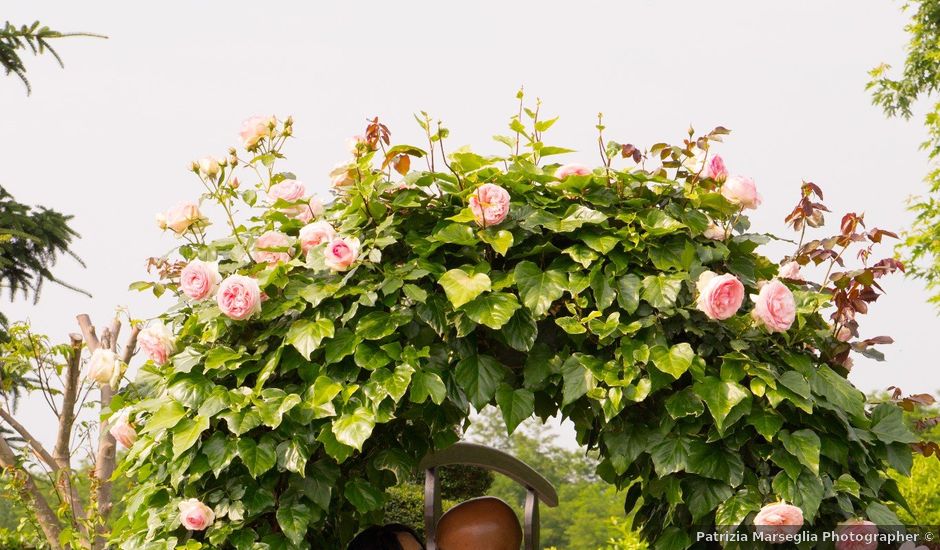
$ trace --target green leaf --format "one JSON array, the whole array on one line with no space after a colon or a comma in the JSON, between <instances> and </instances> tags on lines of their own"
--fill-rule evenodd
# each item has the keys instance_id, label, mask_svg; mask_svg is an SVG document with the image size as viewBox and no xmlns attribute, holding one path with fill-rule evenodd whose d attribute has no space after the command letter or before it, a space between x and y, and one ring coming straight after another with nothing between
<instances>
[{"instance_id":1,"label":"green leaf","mask_svg":"<svg viewBox=\"0 0 940 550\"><path fill-rule=\"evenodd\" d=\"M345 328L340 328L335 334L326 344L325 349L325 358L326 364L336 363L349 355L354 353L360 341L359 337L353 332Z\"/></svg>"},{"instance_id":2,"label":"green leaf","mask_svg":"<svg viewBox=\"0 0 940 550\"><path fill-rule=\"evenodd\" d=\"M820 440L817 434L813 431L809 429L803 429L791 433L786 430L779 431L779 438L785 449L792 455L798 459L800 463L810 469L814 475L819 475L820 444Z\"/></svg>"},{"instance_id":3,"label":"green leaf","mask_svg":"<svg viewBox=\"0 0 940 550\"><path fill-rule=\"evenodd\" d=\"M654 550L684 550L691 545L691 540L688 534L679 527L672 526L665 528L656 540L653 547Z\"/></svg>"},{"instance_id":4,"label":"green leaf","mask_svg":"<svg viewBox=\"0 0 940 550\"><path fill-rule=\"evenodd\" d=\"M223 432L215 432L209 439L205 441L201 447L202 453L206 456L209 466L212 470L214 475L218 477L221 471L228 466L237 454L237 439L233 438L228 438Z\"/></svg>"},{"instance_id":5,"label":"green leaf","mask_svg":"<svg viewBox=\"0 0 940 550\"><path fill-rule=\"evenodd\" d=\"M723 482L707 479L691 477L684 481L684 494L688 494L687 504L692 515L692 521L696 522L706 516L720 504L730 499L733 494L732 489Z\"/></svg>"},{"instance_id":6,"label":"green leaf","mask_svg":"<svg viewBox=\"0 0 940 550\"><path fill-rule=\"evenodd\" d=\"M739 491L733 496L720 504L717 508L715 514L715 525L731 527L735 527L742 524L749 513L760 511L762 504L761 495L755 491L746 488Z\"/></svg>"},{"instance_id":7,"label":"green leaf","mask_svg":"<svg viewBox=\"0 0 940 550\"><path fill-rule=\"evenodd\" d=\"M509 384L502 384L496 392L496 400L502 413L509 434L513 433L517 426L526 419L533 415L534 411L534 395L531 391L524 389L518 389L514 390Z\"/></svg>"},{"instance_id":8,"label":"green leaf","mask_svg":"<svg viewBox=\"0 0 940 550\"><path fill-rule=\"evenodd\" d=\"M627 274L617 280L617 301L621 308L627 313L632 315L637 309L639 305L640 295L641 281L639 277L633 274Z\"/></svg>"},{"instance_id":9,"label":"green leaf","mask_svg":"<svg viewBox=\"0 0 940 550\"><path fill-rule=\"evenodd\" d=\"M706 376L703 380L694 384L693 389L705 402L719 430L723 431L725 427L724 421L734 407L745 400L750 398L749 392L742 386L734 382L721 380L713 376Z\"/></svg>"},{"instance_id":10,"label":"green leaf","mask_svg":"<svg viewBox=\"0 0 940 550\"><path fill-rule=\"evenodd\" d=\"M342 385L331 378L327 376L319 376L310 387L305 394L304 407L310 410L312 414L311 419L317 419L335 416L336 412L332 400L339 394L342 389Z\"/></svg>"},{"instance_id":11,"label":"green leaf","mask_svg":"<svg viewBox=\"0 0 940 550\"><path fill-rule=\"evenodd\" d=\"M542 272L534 262L522 261L515 266L514 273L514 279L524 305L531 310L536 317L540 317L546 313L554 302L562 296L566 285L567 279L564 272L559 270L549 270Z\"/></svg>"},{"instance_id":12,"label":"green leaf","mask_svg":"<svg viewBox=\"0 0 940 550\"><path fill-rule=\"evenodd\" d=\"M375 426L375 417L371 410L364 407L359 407L351 413L342 415L333 421L332 426L332 431L338 442L358 450L362 451L362 446L372 433Z\"/></svg>"},{"instance_id":13,"label":"green leaf","mask_svg":"<svg viewBox=\"0 0 940 550\"><path fill-rule=\"evenodd\" d=\"M309 455L309 449L303 440L296 436L288 440L282 442L276 447L277 465L281 470L295 472L303 477L305 474L305 468Z\"/></svg>"},{"instance_id":14,"label":"green leaf","mask_svg":"<svg viewBox=\"0 0 940 550\"><path fill-rule=\"evenodd\" d=\"M289 329L285 338L285 342L294 346L297 350L304 358L309 359L311 354L320 346L321 341L325 338L331 338L334 334L334 324L332 320L323 318L315 320L299 319L294 322Z\"/></svg>"},{"instance_id":15,"label":"green leaf","mask_svg":"<svg viewBox=\"0 0 940 550\"><path fill-rule=\"evenodd\" d=\"M508 345L518 351L526 352L530 350L536 341L538 330L536 323L529 309L525 308L520 308L515 313L508 323L504 326L501 332L503 337Z\"/></svg>"},{"instance_id":16,"label":"green leaf","mask_svg":"<svg viewBox=\"0 0 940 550\"><path fill-rule=\"evenodd\" d=\"M258 478L276 465L276 447L275 442L272 436L265 436L257 443L251 438L243 438L239 439L237 447L239 456L253 478Z\"/></svg>"},{"instance_id":17,"label":"green leaf","mask_svg":"<svg viewBox=\"0 0 940 550\"><path fill-rule=\"evenodd\" d=\"M669 434L661 441L653 445L649 448L649 452L654 464L655 469L658 476L662 477L675 472L686 470L688 467L691 440L683 436L675 434Z\"/></svg>"},{"instance_id":18,"label":"green leaf","mask_svg":"<svg viewBox=\"0 0 940 550\"><path fill-rule=\"evenodd\" d=\"M638 218L642 227L650 234L654 236L661 236L679 231L685 227L682 223L667 214L661 210L657 209L651 209L640 215Z\"/></svg>"},{"instance_id":19,"label":"green leaf","mask_svg":"<svg viewBox=\"0 0 940 550\"><path fill-rule=\"evenodd\" d=\"M580 239L592 249L601 254L606 255L612 250L613 250L620 241L620 238L611 234L605 234L585 232L580 235Z\"/></svg>"},{"instance_id":20,"label":"green leaf","mask_svg":"<svg viewBox=\"0 0 940 550\"><path fill-rule=\"evenodd\" d=\"M271 388L263 390L258 408L263 424L271 428L276 428L281 424L284 414L300 403L302 401L300 396L295 394L285 394L283 390Z\"/></svg>"},{"instance_id":21,"label":"green leaf","mask_svg":"<svg viewBox=\"0 0 940 550\"><path fill-rule=\"evenodd\" d=\"M768 442L772 442L774 437L779 431L784 423L783 418L777 413L770 409L758 408L752 411L748 418L748 423L755 428L757 432L765 438Z\"/></svg>"},{"instance_id":22,"label":"green leaf","mask_svg":"<svg viewBox=\"0 0 940 550\"><path fill-rule=\"evenodd\" d=\"M577 317L559 317L555 319L555 323L567 333L575 335L578 334L583 334L587 332L587 330Z\"/></svg>"},{"instance_id":23,"label":"green leaf","mask_svg":"<svg viewBox=\"0 0 940 550\"><path fill-rule=\"evenodd\" d=\"M602 268L600 263L591 270L590 283L595 300L595 306L598 311L602 311L609 307L614 301L616 297L616 292L611 284L612 278L608 272Z\"/></svg>"},{"instance_id":24,"label":"green leaf","mask_svg":"<svg viewBox=\"0 0 940 550\"><path fill-rule=\"evenodd\" d=\"M410 322L413 314L410 309L389 313L382 311L378 311L367 314L359 320L356 326L356 332L358 336L365 340L379 340L394 333L400 327Z\"/></svg>"},{"instance_id":25,"label":"green leaf","mask_svg":"<svg viewBox=\"0 0 940 550\"><path fill-rule=\"evenodd\" d=\"M650 356L653 363L657 369L677 379L688 370L695 355L691 347L688 343L681 343L668 348L661 345L657 345L650 349Z\"/></svg>"},{"instance_id":26,"label":"green leaf","mask_svg":"<svg viewBox=\"0 0 940 550\"><path fill-rule=\"evenodd\" d=\"M508 250L513 244L514 239L512 233L506 230L496 230L488 228L477 232L477 236L483 241L491 245L494 250L504 257Z\"/></svg>"},{"instance_id":27,"label":"green leaf","mask_svg":"<svg viewBox=\"0 0 940 550\"><path fill-rule=\"evenodd\" d=\"M807 523L812 523L823 497L825 490L822 480L817 476L807 471L803 471L795 482L786 472L781 471L775 477L772 483L772 487L777 496L801 508Z\"/></svg>"},{"instance_id":28,"label":"green leaf","mask_svg":"<svg viewBox=\"0 0 940 550\"><path fill-rule=\"evenodd\" d=\"M368 482L362 479L354 479L346 483L344 490L344 495L349 502L362 514L384 507L386 497L384 493Z\"/></svg>"},{"instance_id":29,"label":"green leaf","mask_svg":"<svg viewBox=\"0 0 940 550\"><path fill-rule=\"evenodd\" d=\"M432 240L444 243L449 243L466 246L474 245L478 242L471 227L462 223L451 222L442 226L431 235Z\"/></svg>"},{"instance_id":30,"label":"green leaf","mask_svg":"<svg viewBox=\"0 0 940 550\"><path fill-rule=\"evenodd\" d=\"M657 269L664 271L674 270L677 271L688 271L691 267L696 258L696 249L693 243L688 239L684 237L672 238L661 244L649 247L649 252L650 260Z\"/></svg>"},{"instance_id":31,"label":"green leaf","mask_svg":"<svg viewBox=\"0 0 940 550\"><path fill-rule=\"evenodd\" d=\"M744 474L744 465L739 452L728 449L722 445L711 445L697 440L690 443L687 471L709 478L722 481L733 487L737 487L742 483Z\"/></svg>"},{"instance_id":32,"label":"green leaf","mask_svg":"<svg viewBox=\"0 0 940 550\"><path fill-rule=\"evenodd\" d=\"M904 423L902 411L898 406L886 403L878 404L872 411L871 418L871 432L881 441L885 443L912 443L918 440Z\"/></svg>"},{"instance_id":33,"label":"green leaf","mask_svg":"<svg viewBox=\"0 0 940 550\"><path fill-rule=\"evenodd\" d=\"M665 275L650 275L643 279L642 284L641 297L651 305L656 308L661 310L673 308L681 288L683 279L670 277Z\"/></svg>"},{"instance_id":34,"label":"green leaf","mask_svg":"<svg viewBox=\"0 0 940 550\"><path fill-rule=\"evenodd\" d=\"M673 419L677 419L689 416L695 417L701 415L704 411L704 405L702 401L694 392L691 388L686 388L674 394L667 399L665 403L666 410Z\"/></svg>"},{"instance_id":35,"label":"green leaf","mask_svg":"<svg viewBox=\"0 0 940 550\"><path fill-rule=\"evenodd\" d=\"M176 426L182 418L186 416L186 411L181 404L174 400L169 400L164 404L152 415L143 428L142 433L151 433L172 428Z\"/></svg>"},{"instance_id":36,"label":"green leaf","mask_svg":"<svg viewBox=\"0 0 940 550\"><path fill-rule=\"evenodd\" d=\"M261 425L261 418L260 413L254 408L237 411L233 410L219 415L220 418L224 419L227 423L229 430L236 435L241 435L254 428Z\"/></svg>"},{"instance_id":37,"label":"green leaf","mask_svg":"<svg viewBox=\"0 0 940 550\"><path fill-rule=\"evenodd\" d=\"M367 370L375 370L389 364L391 360L387 353L374 345L364 342L358 345L354 354L354 359L357 366Z\"/></svg>"},{"instance_id":38,"label":"green leaf","mask_svg":"<svg viewBox=\"0 0 940 550\"><path fill-rule=\"evenodd\" d=\"M860 485L849 473L843 473L833 484L833 490L837 492L842 492L850 494L859 499L860 489Z\"/></svg>"},{"instance_id":39,"label":"green leaf","mask_svg":"<svg viewBox=\"0 0 940 550\"><path fill-rule=\"evenodd\" d=\"M844 410L853 418L865 418L865 395L832 369L824 365L818 367L816 374L812 379L812 388L814 393L833 405Z\"/></svg>"},{"instance_id":40,"label":"green leaf","mask_svg":"<svg viewBox=\"0 0 940 550\"><path fill-rule=\"evenodd\" d=\"M410 401L417 403L422 403L430 397L433 403L440 405L446 396L446 387L438 374L427 371L418 371L413 375L410 394Z\"/></svg>"},{"instance_id":41,"label":"green leaf","mask_svg":"<svg viewBox=\"0 0 940 550\"><path fill-rule=\"evenodd\" d=\"M295 545L300 545L305 538L309 522L313 514L309 507L305 504L298 502L294 502L287 504L281 504L278 508L276 514L276 519L284 535Z\"/></svg>"},{"instance_id":42,"label":"green leaf","mask_svg":"<svg viewBox=\"0 0 940 550\"><path fill-rule=\"evenodd\" d=\"M452 269L444 273L438 281L438 284L443 288L448 299L455 309L460 307L474 299L482 293L491 289L491 282L489 277L483 273L478 273L471 275L460 269Z\"/></svg>"},{"instance_id":43,"label":"green leaf","mask_svg":"<svg viewBox=\"0 0 940 550\"><path fill-rule=\"evenodd\" d=\"M488 293L473 300L463 306L462 311L472 320L478 324L482 324L492 329L497 330L507 323L521 306L513 294L505 293Z\"/></svg>"},{"instance_id":44,"label":"green leaf","mask_svg":"<svg viewBox=\"0 0 940 550\"><path fill-rule=\"evenodd\" d=\"M185 419L179 423L172 429L173 437L173 459L175 460L196 443L203 432L209 428L210 420L208 418L197 415L195 419Z\"/></svg>"},{"instance_id":45,"label":"green leaf","mask_svg":"<svg viewBox=\"0 0 940 550\"><path fill-rule=\"evenodd\" d=\"M596 381L591 371L586 368L582 362L579 353L569 357L562 365L563 385L563 397L562 406L565 406L577 400L595 387Z\"/></svg>"},{"instance_id":46,"label":"green leaf","mask_svg":"<svg viewBox=\"0 0 940 550\"><path fill-rule=\"evenodd\" d=\"M890 526L898 526L903 525L903 522L898 518L896 514L883 504L879 502L870 503L865 510L865 514L869 520L879 525Z\"/></svg>"},{"instance_id":47,"label":"green leaf","mask_svg":"<svg viewBox=\"0 0 940 550\"><path fill-rule=\"evenodd\" d=\"M495 359L486 355L472 355L465 358L458 363L455 370L455 379L466 394L469 401L477 410L482 410L484 406L490 402L505 375L505 368Z\"/></svg>"}]
</instances>

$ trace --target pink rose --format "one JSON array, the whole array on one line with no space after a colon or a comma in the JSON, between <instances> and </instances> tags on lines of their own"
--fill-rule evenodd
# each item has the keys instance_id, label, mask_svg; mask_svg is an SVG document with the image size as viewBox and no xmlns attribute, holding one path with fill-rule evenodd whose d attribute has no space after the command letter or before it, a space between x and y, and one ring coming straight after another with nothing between
<instances>
[{"instance_id":1,"label":"pink rose","mask_svg":"<svg viewBox=\"0 0 940 550\"><path fill-rule=\"evenodd\" d=\"M213 510L194 497L180 502L178 506L180 512L179 519L183 527L189 530L198 531L204 530L214 523L215 515Z\"/></svg>"},{"instance_id":2,"label":"pink rose","mask_svg":"<svg viewBox=\"0 0 940 550\"><path fill-rule=\"evenodd\" d=\"M835 550L877 550L878 546L878 539L877 541L878 530L876 524L866 520L853 520L842 523L837 526L835 533L836 539Z\"/></svg>"},{"instance_id":3,"label":"pink rose","mask_svg":"<svg viewBox=\"0 0 940 550\"><path fill-rule=\"evenodd\" d=\"M183 268L180 275L180 288L183 293L191 299L198 301L203 300L211 296L218 286L221 278L216 264L205 262L197 259L192 261Z\"/></svg>"},{"instance_id":4,"label":"pink rose","mask_svg":"<svg viewBox=\"0 0 940 550\"><path fill-rule=\"evenodd\" d=\"M279 199L289 202L293 202L298 201L305 197L306 191L304 184L296 180L285 180L280 183L273 185L268 189L267 194L268 197L273 203Z\"/></svg>"},{"instance_id":5,"label":"pink rose","mask_svg":"<svg viewBox=\"0 0 940 550\"><path fill-rule=\"evenodd\" d=\"M727 238L727 234L726 229L718 225L713 222L709 222L708 227L703 231L703 236L709 239L721 241L725 240Z\"/></svg>"},{"instance_id":6,"label":"pink rose","mask_svg":"<svg viewBox=\"0 0 940 550\"><path fill-rule=\"evenodd\" d=\"M556 169L554 176L559 180L563 180L569 176L574 175L583 176L592 174L591 169L586 166L579 164L565 164Z\"/></svg>"},{"instance_id":7,"label":"pink rose","mask_svg":"<svg viewBox=\"0 0 940 550\"><path fill-rule=\"evenodd\" d=\"M245 320L261 310L261 296L260 289L256 280L252 278L240 275L231 275L222 281L216 298L219 307L223 314L234 320Z\"/></svg>"},{"instance_id":8,"label":"pink rose","mask_svg":"<svg viewBox=\"0 0 940 550\"><path fill-rule=\"evenodd\" d=\"M510 194L503 188L494 184L487 183L478 187L469 197L469 205L477 224L484 227L496 225L504 221L508 214L510 206Z\"/></svg>"},{"instance_id":9,"label":"pink rose","mask_svg":"<svg viewBox=\"0 0 940 550\"><path fill-rule=\"evenodd\" d=\"M721 189L721 194L732 203L740 205L744 208L755 209L761 204L761 198L757 191L755 183L753 179L748 177L735 175L727 178Z\"/></svg>"},{"instance_id":10,"label":"pink rose","mask_svg":"<svg viewBox=\"0 0 940 550\"><path fill-rule=\"evenodd\" d=\"M775 279L764 284L760 288L758 295L754 298L755 306L752 312L754 319L772 332L784 332L788 330L795 320L796 312L796 307L793 295L789 288L779 280Z\"/></svg>"},{"instance_id":11,"label":"pink rose","mask_svg":"<svg viewBox=\"0 0 940 550\"><path fill-rule=\"evenodd\" d=\"M109 420L110 427L109 432L121 446L127 449L131 448L136 440L138 435L136 430L130 422L128 413L125 409L118 414L113 416Z\"/></svg>"},{"instance_id":12,"label":"pink rose","mask_svg":"<svg viewBox=\"0 0 940 550\"><path fill-rule=\"evenodd\" d=\"M355 184L356 178L356 171L354 166L346 163L339 163L333 167L330 173L331 182L334 187L345 187Z\"/></svg>"},{"instance_id":13,"label":"pink rose","mask_svg":"<svg viewBox=\"0 0 940 550\"><path fill-rule=\"evenodd\" d=\"M260 142L262 138L272 136L272 128L276 123L276 118L273 116L254 116L244 121L240 130L239 136L245 149L251 150Z\"/></svg>"},{"instance_id":14,"label":"pink rose","mask_svg":"<svg viewBox=\"0 0 940 550\"><path fill-rule=\"evenodd\" d=\"M195 203L183 203L166 212L163 216L158 215L158 224L170 229L178 234L184 234L189 228L203 220L203 216L198 207Z\"/></svg>"},{"instance_id":15,"label":"pink rose","mask_svg":"<svg viewBox=\"0 0 940 550\"><path fill-rule=\"evenodd\" d=\"M291 247L289 238L284 234L274 231L267 231L256 239L251 255L252 259L259 263L275 264L280 263L287 263L290 259L290 254L288 250Z\"/></svg>"},{"instance_id":16,"label":"pink rose","mask_svg":"<svg viewBox=\"0 0 940 550\"><path fill-rule=\"evenodd\" d=\"M168 327L161 322L158 322L147 327L140 332L138 336L138 343L147 356L156 364L161 365L165 364L169 356L174 351L174 339L172 334Z\"/></svg>"},{"instance_id":17,"label":"pink rose","mask_svg":"<svg viewBox=\"0 0 940 550\"><path fill-rule=\"evenodd\" d=\"M725 181L728 177L728 171L721 156L716 154L709 159L706 163L701 176L705 178L710 178L720 183Z\"/></svg>"},{"instance_id":18,"label":"pink rose","mask_svg":"<svg viewBox=\"0 0 940 550\"><path fill-rule=\"evenodd\" d=\"M335 231L332 225L325 221L319 221L307 225L301 228L299 234L299 239L302 249L305 253L314 247L322 243L332 241L335 236Z\"/></svg>"},{"instance_id":19,"label":"pink rose","mask_svg":"<svg viewBox=\"0 0 940 550\"><path fill-rule=\"evenodd\" d=\"M321 200L314 195L310 197L306 204L299 205L291 209L287 213L293 218L299 220L304 223L308 223L313 219L323 214L325 208Z\"/></svg>"},{"instance_id":20,"label":"pink rose","mask_svg":"<svg viewBox=\"0 0 940 550\"><path fill-rule=\"evenodd\" d=\"M753 522L759 532L769 541L775 544L785 543L800 531L804 520L802 510L795 506L781 502L763 506L755 517Z\"/></svg>"},{"instance_id":21,"label":"pink rose","mask_svg":"<svg viewBox=\"0 0 940 550\"><path fill-rule=\"evenodd\" d=\"M801 268L799 263L794 260L783 265L778 271L778 275L782 278L798 281L804 281L804 278L801 272Z\"/></svg>"},{"instance_id":22,"label":"pink rose","mask_svg":"<svg viewBox=\"0 0 940 550\"><path fill-rule=\"evenodd\" d=\"M360 243L358 239L354 238L345 239L340 237L335 237L328 244L324 252L324 259L327 266L335 271L346 271L357 260L360 247Z\"/></svg>"},{"instance_id":23,"label":"pink rose","mask_svg":"<svg viewBox=\"0 0 940 550\"><path fill-rule=\"evenodd\" d=\"M742 305L744 297L744 286L735 276L730 274L718 275L710 271L705 271L700 276L697 283L699 294L696 307L712 320L724 320L734 315Z\"/></svg>"}]
</instances>

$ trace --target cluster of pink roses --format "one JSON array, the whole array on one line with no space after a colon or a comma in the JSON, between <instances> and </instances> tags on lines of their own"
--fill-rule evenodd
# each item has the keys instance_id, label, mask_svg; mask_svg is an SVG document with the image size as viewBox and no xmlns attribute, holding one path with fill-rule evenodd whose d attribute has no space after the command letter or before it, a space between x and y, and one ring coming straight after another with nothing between
<instances>
[{"instance_id":1,"label":"cluster of pink roses","mask_svg":"<svg viewBox=\"0 0 940 550\"><path fill-rule=\"evenodd\" d=\"M306 223L310 222L313 218L321 216L324 210L324 205L316 195L307 196L305 185L297 180L285 180L270 187L267 193L269 199L273 202L280 200L296 204L283 210L286 215Z\"/></svg>"},{"instance_id":2,"label":"cluster of pink roses","mask_svg":"<svg viewBox=\"0 0 940 550\"><path fill-rule=\"evenodd\" d=\"M698 295L696 306L709 318L715 320L725 320L735 315L743 304L745 291L744 286L738 278L731 274L718 275L710 271L704 271L697 280ZM777 279L761 283L758 294L751 297L755 304L751 315L757 323L772 332L786 332L796 319L796 307L793 295L789 288Z\"/></svg>"},{"instance_id":3,"label":"cluster of pink roses","mask_svg":"<svg viewBox=\"0 0 940 550\"><path fill-rule=\"evenodd\" d=\"M801 509L780 500L780 502L764 505L752 521L765 540L774 544L782 544L793 540L804 524L804 517ZM877 525L870 521L862 519L854 519L839 524L836 529L835 550L876 550L879 546L877 537L878 531ZM899 547L903 550L926 550L926 546L917 546L910 541Z\"/></svg>"},{"instance_id":4,"label":"cluster of pink roses","mask_svg":"<svg viewBox=\"0 0 940 550\"><path fill-rule=\"evenodd\" d=\"M215 262L206 262L195 258L182 269L180 276L180 290L190 299L197 302L209 299L214 295L218 306L223 314L235 320L244 320L261 310L261 294L259 285L255 279L237 274L230 275L223 280ZM148 353L151 359L160 364L159 357Z\"/></svg>"}]
</instances>

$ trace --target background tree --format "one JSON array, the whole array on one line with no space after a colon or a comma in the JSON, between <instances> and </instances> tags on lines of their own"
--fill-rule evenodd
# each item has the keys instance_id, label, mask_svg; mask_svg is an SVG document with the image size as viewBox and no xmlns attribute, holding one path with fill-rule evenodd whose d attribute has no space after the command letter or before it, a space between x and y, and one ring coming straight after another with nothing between
<instances>
[{"instance_id":1,"label":"background tree","mask_svg":"<svg viewBox=\"0 0 940 550\"><path fill-rule=\"evenodd\" d=\"M890 76L891 65L882 64L872 70L868 88L873 92L873 102L882 108L887 116L909 119L918 100L929 100L933 102L924 119L928 135L921 147L928 152L931 161L936 161L940 155L940 99L935 95L940 87L940 1L936 0L907 1L902 8L913 15L905 28L911 36L903 69L897 78ZM907 262L907 273L924 280L932 294L930 301L940 307L940 169L935 164L925 178L928 188L927 193L911 201L910 208L917 216L902 245L902 252Z\"/></svg>"},{"instance_id":2,"label":"background tree","mask_svg":"<svg viewBox=\"0 0 940 550\"><path fill-rule=\"evenodd\" d=\"M50 281L90 296L88 293L58 279L51 270L62 254L69 255L84 266L82 260L70 250L73 239L80 236L68 225L73 217L42 206L33 207L16 201L10 193L0 186L0 288L8 291L11 300L19 296L37 301L44 283ZM7 318L0 312L0 339L4 339L5 328L7 324Z\"/></svg>"},{"instance_id":3,"label":"background tree","mask_svg":"<svg viewBox=\"0 0 940 550\"><path fill-rule=\"evenodd\" d=\"M52 46L49 41L60 38L79 36L105 38L104 36L90 33L64 33L53 30L37 21L30 25L23 25L18 27L7 21L0 31L0 62L7 75L16 75L26 87L27 93L31 93L31 85L26 76L26 69L20 53L29 49L34 55L49 53L54 57L61 67L64 67L63 60Z\"/></svg>"}]
</instances>

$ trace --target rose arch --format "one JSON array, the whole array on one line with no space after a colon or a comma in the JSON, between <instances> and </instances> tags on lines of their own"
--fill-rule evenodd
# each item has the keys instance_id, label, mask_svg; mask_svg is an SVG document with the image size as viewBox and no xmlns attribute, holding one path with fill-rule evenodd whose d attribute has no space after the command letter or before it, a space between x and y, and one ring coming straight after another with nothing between
<instances>
[{"instance_id":1,"label":"rose arch","mask_svg":"<svg viewBox=\"0 0 940 550\"><path fill-rule=\"evenodd\" d=\"M899 525L892 509L900 497L887 469L909 469L912 437L891 403L867 409L864 396L846 380L853 350L871 355L878 340L859 340L857 318L878 295L877 278L900 267L892 261L870 261L871 247L890 233L865 227L861 216L847 215L831 239L801 239L783 267L756 252L771 237L750 231L747 212L761 204L754 180L730 173L714 150L724 128L673 145L657 144L644 151L598 137L601 166L561 165L551 159L570 150L545 144L543 134L554 124L534 109L513 118L502 156L484 156L465 149L444 152L447 131L424 115L418 119L428 141L421 147L391 144L389 130L376 118L350 145L350 159L331 172L335 201L325 204L279 166L294 123L264 116L245 121L239 149L192 165L202 195L160 216L160 225L180 238L178 248L153 262L160 280L133 286L176 294L179 302L142 331L141 342L150 359L111 407L138 434L118 473L136 479L114 533L121 548L341 548L364 525L381 522L384 489L408 477L424 454L456 443L473 407L498 406L510 431L526 418L562 415L574 424L580 445L600 452L599 476L626 491L626 509L657 548L688 548L690 526L735 525L757 522L830 526L859 519ZM799 233L822 224L822 191L812 183L801 186L800 204L787 219ZM829 267L824 288L802 279L800 266ZM859 269L842 268L846 249L858 243L866 251Z\"/></svg>"}]
</instances>

